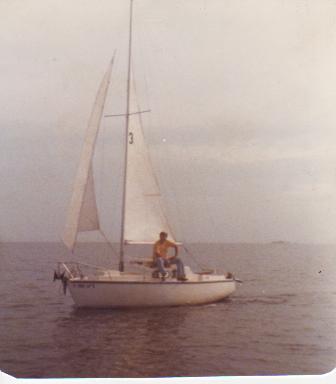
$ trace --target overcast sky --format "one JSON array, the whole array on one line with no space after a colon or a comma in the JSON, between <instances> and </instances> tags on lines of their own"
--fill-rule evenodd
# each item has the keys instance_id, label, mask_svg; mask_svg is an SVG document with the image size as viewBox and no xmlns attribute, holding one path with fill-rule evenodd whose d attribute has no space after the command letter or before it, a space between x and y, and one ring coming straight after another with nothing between
<instances>
[{"instance_id":1,"label":"overcast sky","mask_svg":"<svg viewBox=\"0 0 336 384\"><path fill-rule=\"evenodd\" d=\"M336 2L332 0L134 0L134 68L140 106L152 112L144 116L146 136L165 200L166 209L179 238L186 241L259 242L282 240L301 242L336 242L336 129ZM1 241L58 240L62 233L87 122L99 83L115 49L117 53L106 113L122 113L125 107L126 65L128 30L128 1L106 0L0 0L0 85L0 161L1 165L0 212L0 237ZM105 229L111 239L117 238L119 214L120 156L124 124L122 118L104 119L95 160L97 191Z\"/></svg>"}]
</instances>

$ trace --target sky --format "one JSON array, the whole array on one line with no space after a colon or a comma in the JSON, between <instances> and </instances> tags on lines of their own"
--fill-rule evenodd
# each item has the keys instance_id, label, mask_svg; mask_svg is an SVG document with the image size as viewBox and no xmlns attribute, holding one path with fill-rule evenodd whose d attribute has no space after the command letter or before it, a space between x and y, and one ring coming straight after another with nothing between
<instances>
[{"instance_id":1,"label":"sky","mask_svg":"<svg viewBox=\"0 0 336 384\"><path fill-rule=\"evenodd\" d=\"M135 0L133 66L140 106L152 111L143 116L149 149L160 184L168 217L179 238L188 242L267 242L279 240L310 243L335 243L336 201L336 110L334 106L336 98L336 3L331 0ZM125 101L129 5L127 1L94 0L0 0L0 45L1 49L0 72L0 177L0 237L1 241L58 241L62 234L74 179L89 116L100 81L114 52L116 57L109 94L105 109L106 113L124 113ZM122 118L103 119L95 160L96 188L105 231L111 240L118 239L120 200L122 137L125 123Z\"/></svg>"}]
</instances>

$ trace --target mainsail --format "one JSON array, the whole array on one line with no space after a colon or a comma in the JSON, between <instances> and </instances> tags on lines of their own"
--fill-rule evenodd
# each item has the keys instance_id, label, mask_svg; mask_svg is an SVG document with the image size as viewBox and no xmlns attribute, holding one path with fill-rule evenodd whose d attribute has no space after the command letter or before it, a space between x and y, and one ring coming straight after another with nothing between
<instances>
[{"instance_id":1,"label":"mainsail","mask_svg":"<svg viewBox=\"0 0 336 384\"><path fill-rule=\"evenodd\" d=\"M168 232L170 240L174 238L170 229L161 204L161 199L159 186L153 171L147 146L145 142L141 120L141 113L136 98L135 85L132 75L131 78L129 129L128 145L127 168L126 191L125 214L125 226L124 235L125 243L154 243L158 238L158 232L163 231Z\"/></svg>"},{"instance_id":2,"label":"mainsail","mask_svg":"<svg viewBox=\"0 0 336 384\"><path fill-rule=\"evenodd\" d=\"M77 239L78 232L95 230L99 229L99 222L97 208L94 185L92 160L93 158L95 145L103 112L105 102L109 86L114 58L113 57L100 85L90 117L85 140L81 155L80 162L75 182L63 238L65 245L72 251Z\"/></svg>"}]
</instances>

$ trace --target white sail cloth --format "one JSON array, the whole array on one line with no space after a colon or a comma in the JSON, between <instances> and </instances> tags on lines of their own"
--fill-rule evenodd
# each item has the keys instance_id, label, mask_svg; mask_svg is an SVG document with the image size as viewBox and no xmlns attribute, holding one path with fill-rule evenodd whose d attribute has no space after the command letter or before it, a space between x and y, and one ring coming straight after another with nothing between
<instances>
[{"instance_id":1,"label":"white sail cloth","mask_svg":"<svg viewBox=\"0 0 336 384\"><path fill-rule=\"evenodd\" d=\"M132 76L131 78L131 91L130 104L129 129L128 148L125 209L125 228L124 233L125 243L154 243L158 238L159 232L164 231L168 233L170 239L174 240L162 207L161 202L160 189L154 174L143 132L140 113L136 114L131 114L140 112L136 97L135 86Z\"/></svg>"},{"instance_id":2,"label":"white sail cloth","mask_svg":"<svg viewBox=\"0 0 336 384\"><path fill-rule=\"evenodd\" d=\"M153 171L141 124L141 119L137 102L133 79L131 79L133 86L131 90L128 145L125 200L124 243L154 243L158 238L159 232L164 231L168 233L170 239L175 240L163 210L161 203L160 189ZM78 233L82 231L100 230L95 192L92 161L97 137L102 116L113 64L112 60L99 88L90 118L76 178L64 233L63 241L70 250L74 249Z\"/></svg>"},{"instance_id":3,"label":"white sail cloth","mask_svg":"<svg viewBox=\"0 0 336 384\"><path fill-rule=\"evenodd\" d=\"M113 63L112 59L100 85L90 117L85 140L81 156L78 170L74 185L72 197L66 223L63 239L66 246L73 251L79 231L86 231L95 230L99 229L99 222L97 208L94 185L92 162L94 150L102 115L110 81Z\"/></svg>"}]
</instances>

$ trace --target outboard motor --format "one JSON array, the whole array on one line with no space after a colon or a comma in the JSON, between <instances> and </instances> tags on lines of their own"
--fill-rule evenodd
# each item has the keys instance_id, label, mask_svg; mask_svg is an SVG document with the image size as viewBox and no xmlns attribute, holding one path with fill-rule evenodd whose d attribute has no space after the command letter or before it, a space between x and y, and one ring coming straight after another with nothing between
<instances>
[{"instance_id":1,"label":"outboard motor","mask_svg":"<svg viewBox=\"0 0 336 384\"><path fill-rule=\"evenodd\" d=\"M65 274L65 271L62 272L62 273L59 271L54 270L53 281L60 280L62 281L63 291L64 295L66 294L68 278Z\"/></svg>"}]
</instances>

